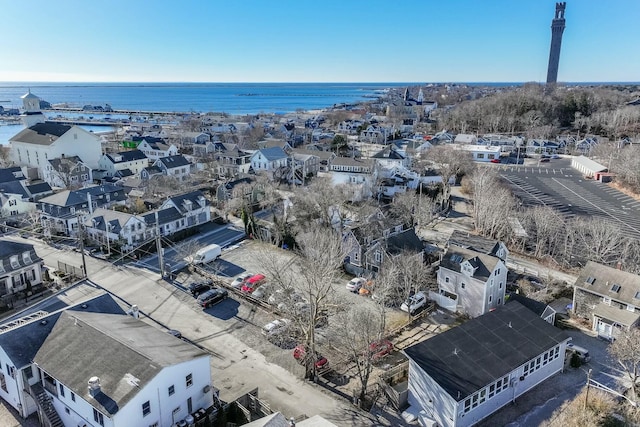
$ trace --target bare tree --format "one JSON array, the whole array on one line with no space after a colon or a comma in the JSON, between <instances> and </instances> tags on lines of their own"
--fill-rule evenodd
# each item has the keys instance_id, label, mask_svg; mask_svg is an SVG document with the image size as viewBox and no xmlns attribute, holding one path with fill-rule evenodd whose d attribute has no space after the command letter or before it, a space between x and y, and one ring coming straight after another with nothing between
<instances>
[{"instance_id":1,"label":"bare tree","mask_svg":"<svg viewBox=\"0 0 640 427\"><path fill-rule=\"evenodd\" d=\"M426 158L432 162L438 171L443 183L443 196L445 201L448 201L451 193L451 182L463 174L471 171L473 167L473 163L470 154L463 150L459 150L450 145L439 145L429 149L426 154Z\"/></svg>"},{"instance_id":2,"label":"bare tree","mask_svg":"<svg viewBox=\"0 0 640 427\"><path fill-rule=\"evenodd\" d=\"M469 178L473 201L473 215L476 231L485 236L493 238L502 238L509 233L508 222L504 219L515 214L516 202L510 190L504 186L494 169L483 167L478 167Z\"/></svg>"},{"instance_id":3,"label":"bare tree","mask_svg":"<svg viewBox=\"0 0 640 427\"><path fill-rule=\"evenodd\" d=\"M541 426L546 427L599 427L605 425L610 425L605 421L613 415L616 410L616 403L614 397L602 391L592 389L587 391L586 386L575 398L565 403L555 411L549 420L542 423Z\"/></svg>"},{"instance_id":4,"label":"bare tree","mask_svg":"<svg viewBox=\"0 0 640 427\"><path fill-rule=\"evenodd\" d=\"M621 380L623 387L629 391L631 400L637 402L640 390L640 329L634 327L629 330L621 333L617 336L615 341L608 348L610 354L622 371L623 376Z\"/></svg>"},{"instance_id":5,"label":"bare tree","mask_svg":"<svg viewBox=\"0 0 640 427\"><path fill-rule=\"evenodd\" d=\"M320 178L315 180L307 187L295 189L292 211L297 220L302 227L317 225L324 227L330 227L337 221L342 221L342 211L341 207L347 202L348 197L343 186L334 186L329 178Z\"/></svg>"},{"instance_id":6,"label":"bare tree","mask_svg":"<svg viewBox=\"0 0 640 427\"><path fill-rule=\"evenodd\" d=\"M366 304L353 305L346 311L336 314L335 319L336 327L333 332L335 346L347 359L355 362L355 368L359 382L358 401L361 407L365 402L369 382L376 360L376 354L370 348L371 344L381 339L384 331L384 318L381 313Z\"/></svg>"},{"instance_id":7,"label":"bare tree","mask_svg":"<svg viewBox=\"0 0 640 427\"><path fill-rule=\"evenodd\" d=\"M600 217L595 217L591 218L576 218L571 224L571 231L577 241L577 246L582 248L583 252L582 254L584 259L610 265L619 261L628 245L629 241L619 225Z\"/></svg>"}]
</instances>

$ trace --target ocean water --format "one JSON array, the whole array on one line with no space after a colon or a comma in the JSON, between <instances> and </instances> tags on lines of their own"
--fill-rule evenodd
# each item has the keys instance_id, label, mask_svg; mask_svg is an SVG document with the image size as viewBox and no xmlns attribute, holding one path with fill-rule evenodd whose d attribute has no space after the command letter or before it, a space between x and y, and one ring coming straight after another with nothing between
<instances>
[{"instance_id":1,"label":"ocean water","mask_svg":"<svg viewBox=\"0 0 640 427\"><path fill-rule=\"evenodd\" d=\"M0 105L6 108L22 106L21 96L29 90L40 98L53 104L66 103L76 106L109 104L115 110L174 112L222 112L234 114L283 113L331 107L336 104L355 103L371 99L383 93L385 89L393 87L403 87L415 84L409 83L214 83L20 83L0 83Z\"/></svg>"}]
</instances>

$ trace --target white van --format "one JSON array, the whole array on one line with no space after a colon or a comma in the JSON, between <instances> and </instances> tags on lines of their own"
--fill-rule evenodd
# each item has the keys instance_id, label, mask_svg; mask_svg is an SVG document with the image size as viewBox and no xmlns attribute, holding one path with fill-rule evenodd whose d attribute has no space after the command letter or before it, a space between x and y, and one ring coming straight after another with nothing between
<instances>
[{"instance_id":1,"label":"white van","mask_svg":"<svg viewBox=\"0 0 640 427\"><path fill-rule=\"evenodd\" d=\"M567 356L568 357L570 358L573 353L577 354L581 361L581 362L586 363L590 361L590 355L588 350L582 347L575 345L571 343L568 343L566 348Z\"/></svg>"}]
</instances>

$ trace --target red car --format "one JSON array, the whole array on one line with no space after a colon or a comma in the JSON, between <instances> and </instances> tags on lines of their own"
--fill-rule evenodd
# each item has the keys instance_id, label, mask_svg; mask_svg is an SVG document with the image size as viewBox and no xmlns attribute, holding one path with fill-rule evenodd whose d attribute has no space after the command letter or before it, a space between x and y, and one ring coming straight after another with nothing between
<instances>
[{"instance_id":1,"label":"red car","mask_svg":"<svg viewBox=\"0 0 640 427\"><path fill-rule=\"evenodd\" d=\"M389 340L383 339L384 340L375 341L371 343L369 347L369 351L374 361L378 360L390 353L394 349L393 344Z\"/></svg>"},{"instance_id":2,"label":"red car","mask_svg":"<svg viewBox=\"0 0 640 427\"><path fill-rule=\"evenodd\" d=\"M304 345L297 345L293 352L293 356L298 362L303 363L307 352ZM325 369L329 367L328 361L325 357L317 353L316 354L316 358L315 365L316 369Z\"/></svg>"},{"instance_id":3,"label":"red car","mask_svg":"<svg viewBox=\"0 0 640 427\"><path fill-rule=\"evenodd\" d=\"M501 163L501 159L497 158L493 158L495 159L491 159L490 162L493 163Z\"/></svg>"},{"instance_id":4,"label":"red car","mask_svg":"<svg viewBox=\"0 0 640 427\"><path fill-rule=\"evenodd\" d=\"M258 287L265 282L265 276L262 274L256 274L247 280L241 289L244 292L248 293L252 293Z\"/></svg>"}]
</instances>

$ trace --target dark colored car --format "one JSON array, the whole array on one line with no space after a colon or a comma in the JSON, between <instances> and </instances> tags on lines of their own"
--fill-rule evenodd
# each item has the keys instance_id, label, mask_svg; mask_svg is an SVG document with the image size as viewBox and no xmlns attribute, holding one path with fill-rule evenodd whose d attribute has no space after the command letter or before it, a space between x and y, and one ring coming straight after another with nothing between
<instances>
[{"instance_id":1,"label":"dark colored car","mask_svg":"<svg viewBox=\"0 0 640 427\"><path fill-rule=\"evenodd\" d=\"M200 281L194 282L188 285L188 289L192 296L197 297L204 292L205 292L211 289L213 284L212 280L202 280L204 281Z\"/></svg>"},{"instance_id":2,"label":"dark colored car","mask_svg":"<svg viewBox=\"0 0 640 427\"><path fill-rule=\"evenodd\" d=\"M199 305L205 308L210 307L222 301L228 297L228 292L226 289L218 288L213 288L199 295L197 299Z\"/></svg>"},{"instance_id":3,"label":"dark colored car","mask_svg":"<svg viewBox=\"0 0 640 427\"><path fill-rule=\"evenodd\" d=\"M542 163L543 162L550 162L550 158L546 157L544 158L542 158L538 161Z\"/></svg>"}]
</instances>

